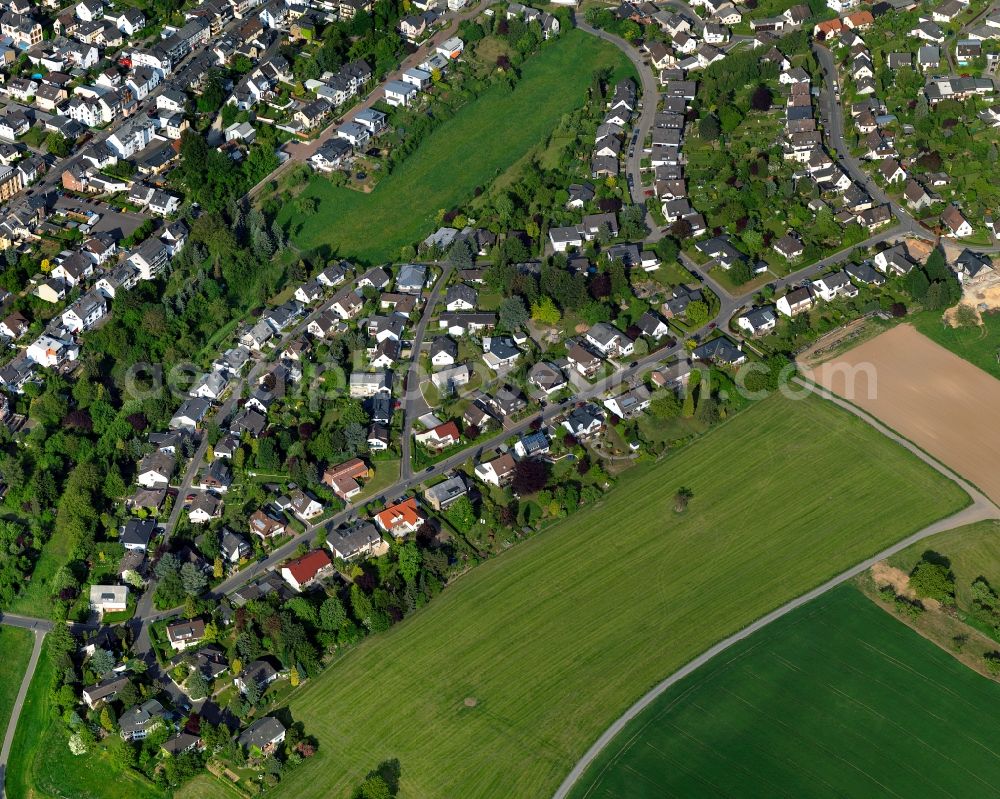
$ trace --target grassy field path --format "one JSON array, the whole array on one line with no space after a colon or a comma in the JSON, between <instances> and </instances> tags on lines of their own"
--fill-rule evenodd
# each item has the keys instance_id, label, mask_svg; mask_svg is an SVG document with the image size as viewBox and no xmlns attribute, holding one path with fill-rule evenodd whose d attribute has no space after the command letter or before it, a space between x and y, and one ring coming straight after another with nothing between
<instances>
[{"instance_id":1,"label":"grassy field path","mask_svg":"<svg viewBox=\"0 0 1000 799\"><path fill-rule=\"evenodd\" d=\"M19 716L40 655L45 632L36 630L33 634L25 629L4 626L0 630L0 649L3 653L4 663L3 678L0 682L0 728L5 730L0 752L0 799L6 796L4 787L7 764Z\"/></svg>"},{"instance_id":2,"label":"grassy field path","mask_svg":"<svg viewBox=\"0 0 1000 799\"><path fill-rule=\"evenodd\" d=\"M932 536L970 524L1000 518L1000 509L980 491L907 440L903 438L861 409L817 386L798 379L799 386L809 388L819 396L853 414L887 438L908 450L923 462L957 485L970 496L972 504L952 515L934 523L845 570L821 585L799 596L750 624L743 629L719 642L658 683L614 722L594 743L572 769L554 795L554 799L589 795L588 782L584 780L584 789L574 791L574 786L584 778L585 773L597 761L605 749L666 692L727 650L776 621L820 597L870 568L876 563L899 553L916 543Z\"/></svg>"}]
</instances>

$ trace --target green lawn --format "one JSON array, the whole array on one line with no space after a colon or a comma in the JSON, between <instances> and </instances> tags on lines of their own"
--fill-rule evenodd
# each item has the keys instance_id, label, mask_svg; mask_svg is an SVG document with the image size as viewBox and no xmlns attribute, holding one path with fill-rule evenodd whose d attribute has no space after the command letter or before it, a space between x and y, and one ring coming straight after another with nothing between
<instances>
[{"instance_id":1,"label":"green lawn","mask_svg":"<svg viewBox=\"0 0 1000 799\"><path fill-rule=\"evenodd\" d=\"M359 646L292 697L291 712L320 743L319 754L284 779L276 794L301 799L344 795L365 773L387 757L401 760L403 795L425 797L540 797L550 795L579 756L601 731L652 684L736 629L868 555L966 504L964 493L851 415L815 397L796 402L776 396L729 420L672 458L639 466L594 509L585 510L462 577L424 610ZM673 513L673 494L683 485L695 492L685 516Z\"/></svg>"},{"instance_id":2,"label":"green lawn","mask_svg":"<svg viewBox=\"0 0 1000 799\"><path fill-rule=\"evenodd\" d=\"M204 773L197 776L180 787L174 794L174 799L240 799L244 796L227 781L209 773Z\"/></svg>"},{"instance_id":3,"label":"green lawn","mask_svg":"<svg viewBox=\"0 0 1000 799\"><path fill-rule=\"evenodd\" d=\"M135 772L123 773L113 766L107 756L99 749L77 758L69 751L66 738L52 720L53 711L50 704L50 691L54 676L52 664L47 656L48 645L46 642L23 707L10 754L6 776L6 796L10 799L164 799L165 794Z\"/></svg>"},{"instance_id":4,"label":"green lawn","mask_svg":"<svg viewBox=\"0 0 1000 799\"><path fill-rule=\"evenodd\" d=\"M924 335L995 377L1000 378L1000 315L987 313L982 316L984 325L980 327L953 328L942 322L940 312L929 311L917 314L907 319Z\"/></svg>"},{"instance_id":5,"label":"green lawn","mask_svg":"<svg viewBox=\"0 0 1000 799\"><path fill-rule=\"evenodd\" d=\"M52 611L52 590L51 583L61 567L66 565L69 559L72 543L67 535L53 533L52 537L44 544L32 574L32 579L20 596L15 599L10 608L10 612L48 619Z\"/></svg>"},{"instance_id":6,"label":"green lawn","mask_svg":"<svg viewBox=\"0 0 1000 799\"><path fill-rule=\"evenodd\" d=\"M982 576L995 588L1000 588L1000 522L987 521L945 532L907 549L890 559L891 564L909 573L926 551L931 550L945 556L950 562L950 568L955 577L956 597L960 607L970 610L972 603L970 587L975 578Z\"/></svg>"},{"instance_id":7,"label":"green lawn","mask_svg":"<svg viewBox=\"0 0 1000 799\"><path fill-rule=\"evenodd\" d=\"M401 461L397 459L373 461L375 476L365 484L362 491L353 501L353 505L359 505L379 494L399 479Z\"/></svg>"},{"instance_id":8,"label":"green lawn","mask_svg":"<svg viewBox=\"0 0 1000 799\"><path fill-rule=\"evenodd\" d=\"M435 229L435 215L442 209L449 209L470 197L477 186L485 185L550 134L563 114L583 104L594 70L612 66L619 77L633 72L622 54L613 45L573 29L546 46L523 65L523 77L512 94L499 87L492 88L437 128L410 157L368 195L332 185L323 177L315 177L303 195L320 199L319 212L300 222L292 203L286 206L278 218L290 231L293 243L306 251L325 247L329 253L370 263L381 262L397 256L401 246L417 242Z\"/></svg>"},{"instance_id":9,"label":"green lawn","mask_svg":"<svg viewBox=\"0 0 1000 799\"><path fill-rule=\"evenodd\" d=\"M0 674L0 731L5 731L10 718L10 714L23 678L33 646L33 633L29 630L12 627L0 627L0 650L3 654L4 667Z\"/></svg>"},{"instance_id":10,"label":"green lawn","mask_svg":"<svg viewBox=\"0 0 1000 799\"><path fill-rule=\"evenodd\" d=\"M1000 757L992 733L1000 706L1000 686L980 676L882 610L851 585L845 585L758 632L673 687L627 727L584 776L573 795L577 799L677 797L953 797L995 793L1000 776Z\"/></svg>"}]
</instances>

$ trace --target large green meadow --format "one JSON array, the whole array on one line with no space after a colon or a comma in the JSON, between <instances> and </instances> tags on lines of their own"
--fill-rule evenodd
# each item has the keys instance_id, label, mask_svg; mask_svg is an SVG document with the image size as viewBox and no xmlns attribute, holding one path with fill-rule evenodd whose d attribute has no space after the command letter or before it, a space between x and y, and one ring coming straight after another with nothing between
<instances>
[{"instance_id":1,"label":"large green meadow","mask_svg":"<svg viewBox=\"0 0 1000 799\"><path fill-rule=\"evenodd\" d=\"M939 797L994 795L1000 780L1000 755L993 732L1000 709L1000 687L971 670L870 601L849 583L775 622L723 654L663 694L612 742L578 784L572 799L637 799L669 797Z\"/></svg>"},{"instance_id":2,"label":"large green meadow","mask_svg":"<svg viewBox=\"0 0 1000 799\"><path fill-rule=\"evenodd\" d=\"M292 242L305 252L322 248L328 256L337 255L367 263L382 262L397 256L402 246L420 241L436 228L435 217L440 209L448 210L471 197L476 186L484 186L540 142L546 140L564 114L583 105L594 71L608 66L618 78L633 72L631 66L613 45L574 29L566 32L524 63L521 79L512 93L496 85L434 130L419 147L369 194L333 185L323 177L314 177L301 196L318 198L320 207L315 214L301 221L292 203L279 214L278 221L290 231Z\"/></svg>"},{"instance_id":3,"label":"large green meadow","mask_svg":"<svg viewBox=\"0 0 1000 799\"><path fill-rule=\"evenodd\" d=\"M344 795L384 759L398 758L402 771L402 795L418 797L549 796L577 759L606 726L655 683L723 637L834 574L967 504L962 491L850 414L815 397L797 402L775 396L718 426L699 441L669 458L637 467L603 501L463 576L425 609L358 647L292 696L291 712L320 743L319 753L285 778L276 795L306 799ZM675 514L673 496L682 485L694 492L685 514Z\"/></svg>"}]
</instances>

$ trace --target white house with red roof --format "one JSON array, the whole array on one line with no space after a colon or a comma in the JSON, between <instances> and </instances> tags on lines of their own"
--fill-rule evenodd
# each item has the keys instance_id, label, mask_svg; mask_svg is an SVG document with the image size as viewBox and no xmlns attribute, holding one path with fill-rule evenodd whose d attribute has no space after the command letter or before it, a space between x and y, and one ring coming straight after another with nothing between
<instances>
[{"instance_id":1,"label":"white house with red roof","mask_svg":"<svg viewBox=\"0 0 1000 799\"><path fill-rule=\"evenodd\" d=\"M456 424L454 421L449 421L423 432L415 434L415 440L419 443L430 449L437 450L441 450L460 442L460 433Z\"/></svg>"},{"instance_id":2,"label":"white house with red roof","mask_svg":"<svg viewBox=\"0 0 1000 799\"><path fill-rule=\"evenodd\" d=\"M290 586L298 592L316 580L332 572L332 562L325 550L314 550L285 564L281 570L281 575Z\"/></svg>"},{"instance_id":3,"label":"white house with red roof","mask_svg":"<svg viewBox=\"0 0 1000 799\"><path fill-rule=\"evenodd\" d=\"M387 533L391 533L395 538L403 538L408 534L416 532L425 522L425 518L419 509L416 498L412 497L388 507L375 516L375 521L380 530Z\"/></svg>"}]
</instances>

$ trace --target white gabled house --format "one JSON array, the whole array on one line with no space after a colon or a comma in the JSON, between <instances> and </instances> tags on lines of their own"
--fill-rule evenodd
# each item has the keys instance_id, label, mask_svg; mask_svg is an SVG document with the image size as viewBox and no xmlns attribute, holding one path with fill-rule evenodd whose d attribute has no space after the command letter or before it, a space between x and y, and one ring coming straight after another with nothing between
<instances>
[{"instance_id":1,"label":"white gabled house","mask_svg":"<svg viewBox=\"0 0 1000 799\"><path fill-rule=\"evenodd\" d=\"M788 292L788 293L777 300L776 305L778 312L787 317L793 317L810 309L814 303L814 299L812 293L808 287L799 287Z\"/></svg>"}]
</instances>

